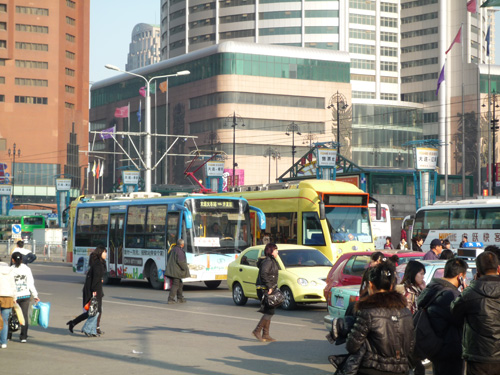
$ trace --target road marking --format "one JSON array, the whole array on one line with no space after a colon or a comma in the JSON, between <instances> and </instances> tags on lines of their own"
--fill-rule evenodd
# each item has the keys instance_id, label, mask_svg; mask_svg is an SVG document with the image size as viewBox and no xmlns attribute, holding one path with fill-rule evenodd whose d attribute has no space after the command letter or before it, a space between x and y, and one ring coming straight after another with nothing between
<instances>
[{"instance_id":1,"label":"road marking","mask_svg":"<svg viewBox=\"0 0 500 375\"><path fill-rule=\"evenodd\" d=\"M103 300L103 303L108 303L129 306L142 307L146 307L152 309L164 310L169 311L175 311L183 313L187 313L206 316L221 317L231 319L250 321L257 321L260 319L252 318L248 318L231 316L218 314L207 313L187 310L181 310L174 308L160 307L141 304L134 304L122 302ZM306 327L305 325L299 324L288 323L280 322L273 321L273 324L276 324L297 327Z\"/></svg>"}]
</instances>

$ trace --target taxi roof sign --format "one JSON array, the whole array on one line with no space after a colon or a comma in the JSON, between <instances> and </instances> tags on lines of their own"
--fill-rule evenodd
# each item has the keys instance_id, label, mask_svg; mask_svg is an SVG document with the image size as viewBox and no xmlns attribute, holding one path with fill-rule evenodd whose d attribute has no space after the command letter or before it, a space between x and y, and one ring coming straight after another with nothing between
<instances>
[{"instance_id":1,"label":"taxi roof sign","mask_svg":"<svg viewBox=\"0 0 500 375\"><path fill-rule=\"evenodd\" d=\"M479 242L468 242L464 244L463 245L463 246L457 250L457 257L469 259L474 259L485 250L483 248L483 243Z\"/></svg>"}]
</instances>

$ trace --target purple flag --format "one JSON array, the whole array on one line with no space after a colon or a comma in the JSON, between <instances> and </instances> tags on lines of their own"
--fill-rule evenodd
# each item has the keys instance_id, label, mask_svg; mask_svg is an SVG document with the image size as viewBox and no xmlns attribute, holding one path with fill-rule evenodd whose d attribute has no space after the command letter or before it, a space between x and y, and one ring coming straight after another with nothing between
<instances>
[{"instance_id":1,"label":"purple flag","mask_svg":"<svg viewBox=\"0 0 500 375\"><path fill-rule=\"evenodd\" d=\"M438 96L439 90L441 84L445 79L445 65L443 65L443 67L440 73L437 84L436 96Z\"/></svg>"},{"instance_id":2,"label":"purple flag","mask_svg":"<svg viewBox=\"0 0 500 375\"><path fill-rule=\"evenodd\" d=\"M102 130L100 134L102 140L103 140L107 139L112 138L112 134L114 134L115 130L115 126L112 127L107 129Z\"/></svg>"}]
</instances>

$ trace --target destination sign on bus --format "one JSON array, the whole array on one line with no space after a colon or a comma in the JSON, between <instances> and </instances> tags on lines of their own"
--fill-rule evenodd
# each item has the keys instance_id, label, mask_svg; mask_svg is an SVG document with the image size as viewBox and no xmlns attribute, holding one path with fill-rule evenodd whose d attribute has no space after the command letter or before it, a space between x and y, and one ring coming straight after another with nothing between
<instances>
[{"instance_id":1,"label":"destination sign on bus","mask_svg":"<svg viewBox=\"0 0 500 375\"><path fill-rule=\"evenodd\" d=\"M326 205L343 206L367 206L367 195L324 195L324 201Z\"/></svg>"},{"instance_id":2,"label":"destination sign on bus","mask_svg":"<svg viewBox=\"0 0 500 375\"><path fill-rule=\"evenodd\" d=\"M235 206L238 202L231 200L205 200L201 201L196 201L196 206L200 208L201 209L207 210L216 209L233 209L237 207Z\"/></svg>"}]
</instances>

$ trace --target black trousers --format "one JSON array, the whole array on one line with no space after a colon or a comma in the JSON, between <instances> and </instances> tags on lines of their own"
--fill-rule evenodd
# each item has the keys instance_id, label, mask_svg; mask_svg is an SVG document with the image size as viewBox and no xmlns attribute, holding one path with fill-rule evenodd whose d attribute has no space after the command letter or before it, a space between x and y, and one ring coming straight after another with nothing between
<instances>
[{"instance_id":1,"label":"black trousers","mask_svg":"<svg viewBox=\"0 0 500 375\"><path fill-rule=\"evenodd\" d=\"M484 363L469 361L467 361L467 375L500 375L500 363Z\"/></svg>"},{"instance_id":2,"label":"black trousers","mask_svg":"<svg viewBox=\"0 0 500 375\"><path fill-rule=\"evenodd\" d=\"M20 340L26 340L28 336L29 320L29 316L30 298L25 298L23 299L18 299L17 302L19 305L22 311L23 316L25 321L25 325L20 327ZM12 332L9 332L8 337L11 338L12 336Z\"/></svg>"},{"instance_id":3,"label":"black trousers","mask_svg":"<svg viewBox=\"0 0 500 375\"><path fill-rule=\"evenodd\" d=\"M183 299L183 283L182 279L176 278L170 278L171 280L171 287L169 295L168 300L173 301L175 301L175 297L177 296L177 301L179 301Z\"/></svg>"},{"instance_id":4,"label":"black trousers","mask_svg":"<svg viewBox=\"0 0 500 375\"><path fill-rule=\"evenodd\" d=\"M433 375L464 375L464 361L460 358L449 358L451 359L434 360L432 361Z\"/></svg>"}]
</instances>

